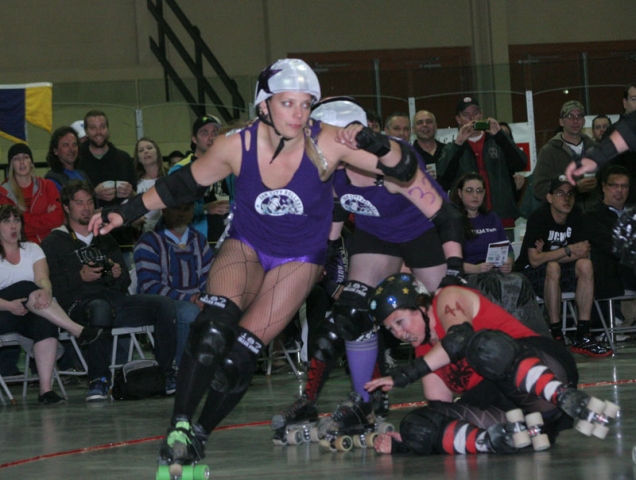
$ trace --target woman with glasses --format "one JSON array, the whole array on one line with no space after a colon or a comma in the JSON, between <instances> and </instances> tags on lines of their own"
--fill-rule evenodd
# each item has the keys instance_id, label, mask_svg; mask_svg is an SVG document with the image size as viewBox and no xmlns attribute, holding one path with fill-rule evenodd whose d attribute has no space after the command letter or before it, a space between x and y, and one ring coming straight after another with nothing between
<instances>
[{"instance_id":1,"label":"woman with glasses","mask_svg":"<svg viewBox=\"0 0 636 480\"><path fill-rule=\"evenodd\" d=\"M458 180L456 188L450 194L451 200L460 207L464 216L465 241L463 246L464 266L469 286L479 290L491 300L504 308L537 333L549 335L541 310L536 301L533 289L529 280L520 273L512 272L514 261L514 253L511 245L507 247L508 253L505 261L500 265L487 260L489 245L493 243L509 242L502 223L497 214L487 209L484 200L486 188L483 178L478 173L467 173Z\"/></svg>"},{"instance_id":2,"label":"woman with glasses","mask_svg":"<svg viewBox=\"0 0 636 480\"><path fill-rule=\"evenodd\" d=\"M458 205L464 214L466 220L465 225L465 241L463 249L464 261L464 270L466 274L476 274L490 271L496 268L503 273L510 273L514 262L514 254L510 246L507 259L504 264L498 266L486 261L489 244L508 240L503 224L496 213L487 209L484 203L486 192L485 183L481 175L474 173L468 173L459 178L455 189L451 190L450 199Z\"/></svg>"},{"instance_id":3,"label":"woman with glasses","mask_svg":"<svg viewBox=\"0 0 636 480\"><path fill-rule=\"evenodd\" d=\"M64 222L64 214L60 203L58 190L53 182L36 176L31 149L27 145L18 143L12 146L8 152L9 171L8 178L0 187L0 204L11 204L16 205L24 216L24 224L27 240L39 244L50 232L54 228L59 227Z\"/></svg>"},{"instance_id":4,"label":"woman with glasses","mask_svg":"<svg viewBox=\"0 0 636 480\"><path fill-rule=\"evenodd\" d=\"M51 389L52 374L56 359L58 327L67 330L79 340L82 345L91 343L103 334L103 330L93 327L84 327L72 321L52 297L52 287L45 255L39 245L25 240L22 215L18 208L12 205L2 205L0 209L0 334L18 333L34 341L33 352L39 377L40 387L39 404L55 404L64 400Z\"/></svg>"}]
</instances>

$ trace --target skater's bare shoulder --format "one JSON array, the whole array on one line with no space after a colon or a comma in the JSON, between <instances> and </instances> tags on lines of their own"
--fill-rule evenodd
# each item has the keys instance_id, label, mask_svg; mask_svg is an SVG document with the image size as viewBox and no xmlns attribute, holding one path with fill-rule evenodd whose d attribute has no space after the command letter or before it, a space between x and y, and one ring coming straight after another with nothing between
<instances>
[{"instance_id":1,"label":"skater's bare shoulder","mask_svg":"<svg viewBox=\"0 0 636 480\"><path fill-rule=\"evenodd\" d=\"M450 326L467 322L471 323L479 309L479 295L465 288L453 286L449 286L440 290L437 295L436 313L446 331Z\"/></svg>"}]
</instances>

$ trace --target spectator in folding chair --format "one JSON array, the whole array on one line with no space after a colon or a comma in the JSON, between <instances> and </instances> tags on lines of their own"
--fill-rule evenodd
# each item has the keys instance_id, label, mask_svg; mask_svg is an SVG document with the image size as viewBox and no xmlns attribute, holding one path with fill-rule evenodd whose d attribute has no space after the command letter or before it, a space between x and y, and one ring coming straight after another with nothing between
<instances>
[{"instance_id":1,"label":"spectator in folding chair","mask_svg":"<svg viewBox=\"0 0 636 480\"><path fill-rule=\"evenodd\" d=\"M49 279L47 262L42 250L37 244L27 241L24 232L22 216L18 208L13 205L2 205L0 209L0 334L18 333L34 341L33 352L40 382L39 403L46 404L55 404L64 400L51 389L52 374L56 362L58 327L65 329L78 338L80 344L86 344L96 341L103 333L102 329L91 327L84 327L72 321L52 297L52 287Z\"/></svg>"},{"instance_id":2,"label":"spectator in folding chair","mask_svg":"<svg viewBox=\"0 0 636 480\"><path fill-rule=\"evenodd\" d=\"M547 202L532 213L528 219L526 232L518 258L514 268L529 277L537 296L544 298L553 337L564 342L559 312L561 303L561 292L576 292L575 300L578 314L576 335L572 343L572 352L593 357L604 357L612 354L612 350L595 341L590 332L590 319L594 293L593 267L590 258L590 247L587 230L580 209L575 206L576 188L569 183L563 174L550 180L546 197Z\"/></svg>"},{"instance_id":3,"label":"spectator in folding chair","mask_svg":"<svg viewBox=\"0 0 636 480\"><path fill-rule=\"evenodd\" d=\"M172 366L176 343L175 308L172 299L159 295L128 295L128 287L131 281L120 249L113 237L109 235L96 237L88 229L88 223L94 212L94 191L87 183L75 180L65 183L61 193L61 201L66 217L66 224L54 230L42 245L49 261L53 286L53 293L70 317L79 323L109 327L130 327L155 325L155 356L166 377L166 394L173 394L176 384ZM88 402L108 400L110 352L110 339L99 340L87 350L86 359L88 367L89 384L86 396Z\"/></svg>"},{"instance_id":4,"label":"spectator in folding chair","mask_svg":"<svg viewBox=\"0 0 636 480\"><path fill-rule=\"evenodd\" d=\"M178 366L185 348L190 329L190 325L198 315L203 305L199 299L200 293L204 291L208 273L212 262L212 251L204 235L191 225L194 215L194 202L179 206L163 209L163 215L153 231L147 231L139 239L133 252L138 283L137 288L138 293L163 295L174 300L177 313L177 343L174 363Z\"/></svg>"},{"instance_id":5,"label":"spectator in folding chair","mask_svg":"<svg viewBox=\"0 0 636 480\"><path fill-rule=\"evenodd\" d=\"M601 171L601 180L602 196L599 202L584 214L585 222L596 227L589 230L589 239L591 246L591 258L594 269L595 298L600 299L615 297L624 295L625 290L636 290L636 276L631 268L620 263L620 255L613 250L613 244L612 233L619 216L628 208L627 203L631 182L629 171L620 165L610 165Z\"/></svg>"}]
</instances>

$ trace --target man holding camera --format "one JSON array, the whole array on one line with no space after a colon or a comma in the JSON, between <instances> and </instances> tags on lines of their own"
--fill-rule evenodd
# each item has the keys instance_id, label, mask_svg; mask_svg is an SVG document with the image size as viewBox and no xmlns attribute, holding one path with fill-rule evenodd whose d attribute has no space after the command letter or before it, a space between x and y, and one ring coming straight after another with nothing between
<instances>
[{"instance_id":1,"label":"man holding camera","mask_svg":"<svg viewBox=\"0 0 636 480\"><path fill-rule=\"evenodd\" d=\"M66 224L54 230L41 245L47 257L54 296L70 317L80 324L98 325L107 328L155 325L155 356L166 377L166 394L174 393L175 383L172 366L176 343L176 311L172 299L158 295L128 295L128 288L131 282L122 254L115 239L109 235L95 237L88 229L88 224L94 212L94 190L86 183L75 179L65 184L61 192L61 201L66 217ZM87 402L108 400L110 352L110 340L106 338L92 343L85 354L88 367L89 385L86 397Z\"/></svg>"},{"instance_id":2,"label":"man holding camera","mask_svg":"<svg viewBox=\"0 0 636 480\"><path fill-rule=\"evenodd\" d=\"M442 151L442 155L437 164L437 178L444 188L452 189L455 181L465 173L477 172L484 178L486 189L485 206L499 215L505 227L512 227L519 214L516 204L511 179L515 172L525 170L528 158L523 151L517 147L501 128L497 120L490 118L484 119L479 103L474 97L466 96L458 101L456 108L456 119L459 129L457 136L454 141L447 144Z\"/></svg>"}]
</instances>

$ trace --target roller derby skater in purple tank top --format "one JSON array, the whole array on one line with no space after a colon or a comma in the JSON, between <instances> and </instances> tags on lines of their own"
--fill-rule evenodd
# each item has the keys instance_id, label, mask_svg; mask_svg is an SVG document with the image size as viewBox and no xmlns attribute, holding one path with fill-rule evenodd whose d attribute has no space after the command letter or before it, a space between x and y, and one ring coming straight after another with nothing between
<instances>
[{"instance_id":1,"label":"roller derby skater in purple tank top","mask_svg":"<svg viewBox=\"0 0 636 480\"><path fill-rule=\"evenodd\" d=\"M236 177L232 229L221 246L210 271L201 313L191 325L188 343L179 368L173 414L166 438L160 446L158 479L175 479L193 477L198 480L209 475L210 469L200 463L205 456L205 444L210 433L237 405L249 386L260 353L286 326L315 284L325 264L332 209L332 173L343 162L373 173L391 176L407 185L420 181L415 157L399 143L359 125L344 129L309 121L311 105L320 99L320 87L316 75L304 61L283 58L261 71L256 89L255 102L258 118L244 129L216 139L212 147L197 161L158 181L153 188L123 205L92 217L90 227L97 235L129 223L149 211L192 201L202 196L208 186L232 174ZM440 206L433 202L428 207L432 215ZM192 417L202 401L203 405L198 419Z\"/></svg>"},{"instance_id":2,"label":"roller derby skater in purple tank top","mask_svg":"<svg viewBox=\"0 0 636 480\"><path fill-rule=\"evenodd\" d=\"M334 173L334 192L341 208L356 215L356 226L349 247L349 271L346 282L329 318L312 333L310 369L304 393L284 411L273 417L274 443L284 444L330 437L329 445L341 450L351 445L364 446L364 439L359 440L361 432L367 436L375 431L391 427L383 421L388 412L388 398L379 391L373 399L364 388L365 383L380 374L377 364L379 340L368 312L368 297L378 283L388 275L399 272L404 263L433 292L449 270L461 271L461 216L458 210L446 202L447 198L439 185L429 176L423 163L418 159L418 175L422 178L418 183L405 186L381 175L369 174L350 164ZM333 366L342 354L343 346L347 354L354 392L335 411L331 418L322 420L315 427L317 398ZM312 109L312 118L338 126L345 126L356 121L366 126L366 113L354 100L348 97L334 97L320 102ZM346 436L347 432L355 432L354 441L341 446L338 437ZM340 222L332 229L331 240L337 239L344 223ZM441 205L433 216L426 207L433 200Z\"/></svg>"}]
</instances>

